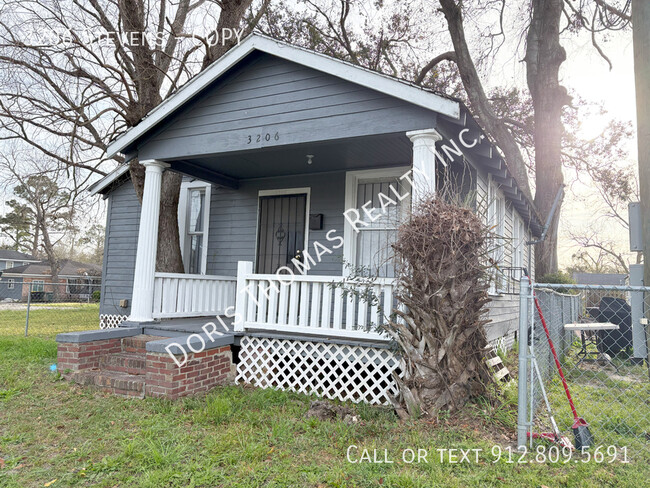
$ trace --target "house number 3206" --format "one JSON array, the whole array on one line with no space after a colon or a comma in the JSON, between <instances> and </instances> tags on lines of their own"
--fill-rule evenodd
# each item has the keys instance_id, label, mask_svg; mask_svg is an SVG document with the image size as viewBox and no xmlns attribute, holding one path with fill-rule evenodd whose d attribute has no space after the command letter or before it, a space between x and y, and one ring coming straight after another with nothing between
<instances>
[{"instance_id":1,"label":"house number 3206","mask_svg":"<svg viewBox=\"0 0 650 488\"><path fill-rule=\"evenodd\" d=\"M280 139L279 133L277 131L275 134L267 133L262 134L252 135L251 134L247 135L247 144L251 144L253 141L257 143L274 140L277 141Z\"/></svg>"}]
</instances>

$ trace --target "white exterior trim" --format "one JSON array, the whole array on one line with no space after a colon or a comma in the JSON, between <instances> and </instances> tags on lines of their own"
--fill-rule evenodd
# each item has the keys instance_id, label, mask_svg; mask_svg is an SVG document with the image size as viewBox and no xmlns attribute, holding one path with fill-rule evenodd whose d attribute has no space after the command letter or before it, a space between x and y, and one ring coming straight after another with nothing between
<instances>
[{"instance_id":1,"label":"white exterior trim","mask_svg":"<svg viewBox=\"0 0 650 488\"><path fill-rule=\"evenodd\" d=\"M283 42L255 33L249 36L202 72L194 77L173 95L154 109L137 125L126 132L110 143L106 151L106 157L112 157L138 139L144 134L191 99L254 50L260 51L328 74L445 115L460 120L460 104L456 101L426 90L414 84L401 80L321 54Z\"/></svg>"},{"instance_id":2,"label":"white exterior trim","mask_svg":"<svg viewBox=\"0 0 650 488\"><path fill-rule=\"evenodd\" d=\"M168 164L157 160L140 161L146 169L139 227L133 287L131 313L128 319L137 322L148 322L153 320L154 280L157 250L159 219L162 175Z\"/></svg>"},{"instance_id":3,"label":"white exterior trim","mask_svg":"<svg viewBox=\"0 0 650 488\"><path fill-rule=\"evenodd\" d=\"M299 187L297 188L276 189L262 190L258 191L256 227L256 235L255 252L253 266L254 271L257 272L257 261L259 249L260 214L261 210L260 205L260 197L267 196L277 196L301 194L306 194L306 200L304 242L303 251L307 251L309 244L309 223L311 191L311 187Z\"/></svg>"},{"instance_id":4,"label":"white exterior trim","mask_svg":"<svg viewBox=\"0 0 650 488\"><path fill-rule=\"evenodd\" d=\"M357 208L357 195L359 180L392 177L400 177L412 169L408 166L398 166L389 168L352 171L346 172L345 191L345 204L344 211L350 209ZM344 263L343 272L343 276L348 276L350 272L356 265L356 250L358 233L354 231L352 225L344 218L344 232L343 257ZM407 204L404 208L408 208ZM349 266L345 266L346 262Z\"/></svg>"},{"instance_id":5,"label":"white exterior trim","mask_svg":"<svg viewBox=\"0 0 650 488\"><path fill-rule=\"evenodd\" d=\"M109 186L129 170L129 165L125 163L118 167L114 170L90 186L88 189L91 195L95 195L100 192L104 189Z\"/></svg>"},{"instance_id":6,"label":"white exterior trim","mask_svg":"<svg viewBox=\"0 0 650 488\"><path fill-rule=\"evenodd\" d=\"M187 231L186 226L189 211L188 202L188 191L191 189L204 189L205 193L205 208L203 225L205 240L202 253L202 258L201 274L205 276L207 268L207 260L209 236L210 206L211 208L211 184L198 180L192 181L183 181L181 184L178 209L178 216L180 245L185 271L187 274L187 269L185 241Z\"/></svg>"}]
</instances>

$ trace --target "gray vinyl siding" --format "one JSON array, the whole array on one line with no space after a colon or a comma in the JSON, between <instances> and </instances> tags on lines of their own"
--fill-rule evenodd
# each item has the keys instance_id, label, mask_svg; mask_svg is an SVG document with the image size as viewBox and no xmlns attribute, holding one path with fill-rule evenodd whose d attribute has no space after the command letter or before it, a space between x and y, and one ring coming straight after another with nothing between
<instances>
[{"instance_id":1,"label":"gray vinyl siding","mask_svg":"<svg viewBox=\"0 0 650 488\"><path fill-rule=\"evenodd\" d=\"M160 158L167 159L190 157L277 146L342 139L435 127L437 118L434 112L319 71L261 53L253 55L214 85L206 89L198 100L190 103L147 141L138 147L140 159Z\"/></svg>"},{"instance_id":2,"label":"gray vinyl siding","mask_svg":"<svg viewBox=\"0 0 650 488\"><path fill-rule=\"evenodd\" d=\"M15 300L20 300L22 297L22 287L23 283L22 278L12 278L2 277L0 280L0 300L8 298ZM10 278L14 280L14 285L13 289L8 288Z\"/></svg>"},{"instance_id":3,"label":"gray vinyl siding","mask_svg":"<svg viewBox=\"0 0 650 488\"><path fill-rule=\"evenodd\" d=\"M275 178L267 178L242 181L238 190L213 187L211 198L207 267L207 274L235 276L239 260L255 262L257 238L258 206L259 191L311 187L309 214L323 214L323 230L309 230L309 252L313 255L313 242L318 241L333 251L331 255L326 253L308 274L327 275L342 275L342 248L332 249L338 242L329 243L326 238L327 231L335 229L338 236L343 236L343 223L345 180L345 172Z\"/></svg>"},{"instance_id":4,"label":"gray vinyl siding","mask_svg":"<svg viewBox=\"0 0 650 488\"><path fill-rule=\"evenodd\" d=\"M10 261L13 263L11 267L16 267L26 265L30 263L28 262L24 262L19 260L0 260L0 271L1 271L8 268L7 263Z\"/></svg>"},{"instance_id":5,"label":"gray vinyl siding","mask_svg":"<svg viewBox=\"0 0 650 488\"><path fill-rule=\"evenodd\" d=\"M101 314L127 315L130 310L140 214L140 205L132 184L130 179L110 193L108 202L102 284L100 310ZM129 299L129 308L121 308L118 303L122 299Z\"/></svg>"}]
</instances>

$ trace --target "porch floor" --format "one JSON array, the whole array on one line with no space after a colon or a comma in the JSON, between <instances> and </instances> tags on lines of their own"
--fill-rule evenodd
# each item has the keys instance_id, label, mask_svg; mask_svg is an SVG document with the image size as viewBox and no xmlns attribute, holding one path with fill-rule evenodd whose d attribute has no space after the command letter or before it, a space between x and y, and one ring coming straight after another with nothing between
<instances>
[{"instance_id":1,"label":"porch floor","mask_svg":"<svg viewBox=\"0 0 650 488\"><path fill-rule=\"evenodd\" d=\"M163 319L159 322L142 324L144 334L154 335L166 337L178 337L203 333L203 326L207 323L211 322L215 324L217 330L226 335L234 335L234 344L239 345L241 336L264 337L278 339L319 342L335 344L381 348L390 348L391 344L386 341L359 338L351 339L332 336L325 334L316 334L260 330L249 328L245 331L234 331L233 320L222 315L221 319L226 326L221 325L222 322L213 317L198 317ZM133 324L124 323L123 326L128 326Z\"/></svg>"}]
</instances>

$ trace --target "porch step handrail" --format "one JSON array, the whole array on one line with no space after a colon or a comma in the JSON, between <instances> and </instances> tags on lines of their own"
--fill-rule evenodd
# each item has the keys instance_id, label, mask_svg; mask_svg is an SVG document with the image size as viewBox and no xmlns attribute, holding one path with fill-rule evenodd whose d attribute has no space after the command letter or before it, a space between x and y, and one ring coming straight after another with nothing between
<instances>
[{"instance_id":1,"label":"porch step handrail","mask_svg":"<svg viewBox=\"0 0 650 488\"><path fill-rule=\"evenodd\" d=\"M377 278L367 283L360 279L353 279L341 276L254 274L252 270L252 262L240 261L238 265L235 329L240 331L249 330L265 330L330 336L379 340L387 340L386 336L378 331L376 327L385 321L385 315L392 311L393 307L395 280L388 278ZM345 292L356 286L372 288L372 294L379 299L376 303L371 303L352 292Z\"/></svg>"},{"instance_id":2,"label":"porch step handrail","mask_svg":"<svg viewBox=\"0 0 650 488\"><path fill-rule=\"evenodd\" d=\"M171 273L157 272L154 276L154 297L152 314L154 318L168 318L224 315L229 307L235 307L236 277L230 276Z\"/></svg>"}]
</instances>

